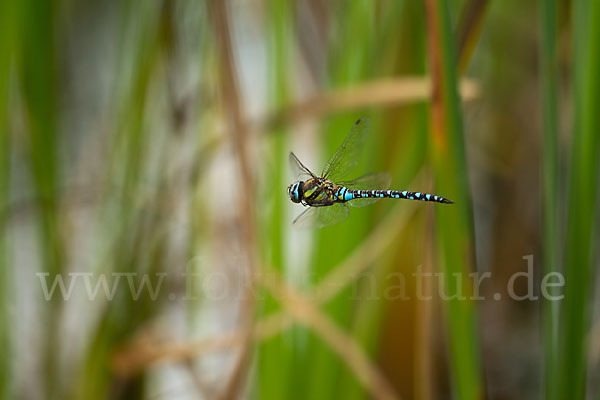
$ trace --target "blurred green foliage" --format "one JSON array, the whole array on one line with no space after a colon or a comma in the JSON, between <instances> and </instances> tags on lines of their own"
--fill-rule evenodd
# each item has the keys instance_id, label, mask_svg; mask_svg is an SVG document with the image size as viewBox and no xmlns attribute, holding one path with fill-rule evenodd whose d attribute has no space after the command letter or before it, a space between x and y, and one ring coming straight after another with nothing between
<instances>
[{"instance_id":1,"label":"blurred green foliage","mask_svg":"<svg viewBox=\"0 0 600 400\"><path fill-rule=\"evenodd\" d=\"M580 398L598 396L598 355L590 351L598 342L593 304L598 250L598 160L600 156L600 1L584 0L517 3L478 0L370 1L227 2L221 24L216 23L217 1L100 2L68 0L52 2L0 2L0 325L0 345L6 351L0 362L0 398L145 398L186 396L317 399L324 398ZM348 221L317 231L295 231L289 222L300 210L286 199L288 152L292 150L315 171L319 171L360 116L371 116L373 128L356 176L369 171L390 170L393 188L436 192L457 202L452 206L383 201L364 209L353 209ZM73 274L133 277L133 286L163 282L157 297L142 289L138 299L124 282L110 299L61 298L58 292L48 301L40 289L40 276L72 278ZM480 288L485 301L418 301L413 272L423 270L449 275L490 272L493 277ZM564 301L515 301L505 297L506 283L525 266L521 257L534 254L537 286L546 273L563 272L566 280ZM428 288L429 292L470 293L473 281L447 279ZM261 271L272 271L281 281L279 294L260 280ZM465 76L476 80L476 96L460 99ZM225 278L226 297L213 296L215 289L206 276ZM199 271L205 280L190 294L189 270ZM377 90L404 82L402 93L382 94ZM331 343L331 336L353 345L347 354ZM334 113L326 101L333 93L343 100ZM398 276L406 277L401 288L409 300L396 295ZM257 294L248 308L244 301L247 288ZM407 82L428 84L425 96ZM281 302L281 293L298 293L288 302ZM359 86L365 98L351 98Z\"/></svg>"}]
</instances>

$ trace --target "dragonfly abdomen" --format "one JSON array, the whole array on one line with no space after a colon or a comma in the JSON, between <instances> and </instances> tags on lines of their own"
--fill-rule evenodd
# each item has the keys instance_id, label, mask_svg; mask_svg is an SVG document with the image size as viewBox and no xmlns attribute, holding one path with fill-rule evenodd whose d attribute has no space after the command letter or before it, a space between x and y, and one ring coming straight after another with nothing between
<instances>
[{"instance_id":1,"label":"dragonfly abdomen","mask_svg":"<svg viewBox=\"0 0 600 400\"><path fill-rule=\"evenodd\" d=\"M453 202L441 196L419 192L388 190L355 190L343 188L340 191L341 198L346 201L363 198L390 198L403 199L427 201L434 202L451 204Z\"/></svg>"}]
</instances>

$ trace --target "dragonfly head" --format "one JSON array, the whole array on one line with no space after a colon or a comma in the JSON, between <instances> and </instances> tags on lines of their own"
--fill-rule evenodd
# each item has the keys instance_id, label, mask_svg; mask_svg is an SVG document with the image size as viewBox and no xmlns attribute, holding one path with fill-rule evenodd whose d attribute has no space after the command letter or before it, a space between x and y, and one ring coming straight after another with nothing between
<instances>
[{"instance_id":1,"label":"dragonfly head","mask_svg":"<svg viewBox=\"0 0 600 400\"><path fill-rule=\"evenodd\" d=\"M300 203L303 195L303 190L304 182L300 181L294 183L287 188L288 194L292 202L296 203Z\"/></svg>"}]
</instances>

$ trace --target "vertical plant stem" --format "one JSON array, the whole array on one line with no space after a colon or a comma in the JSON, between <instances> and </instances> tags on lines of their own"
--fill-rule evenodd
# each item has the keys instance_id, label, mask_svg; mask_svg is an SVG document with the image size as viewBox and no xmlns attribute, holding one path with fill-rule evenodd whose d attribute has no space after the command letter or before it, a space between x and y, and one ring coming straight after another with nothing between
<instances>
[{"instance_id":1,"label":"vertical plant stem","mask_svg":"<svg viewBox=\"0 0 600 400\"><path fill-rule=\"evenodd\" d=\"M464 73L467 67L482 29L484 17L490 0L469 0L463 7L457 29L457 38L458 70L459 74Z\"/></svg>"},{"instance_id":2,"label":"vertical plant stem","mask_svg":"<svg viewBox=\"0 0 600 400\"><path fill-rule=\"evenodd\" d=\"M265 204L271 203L273 207L267 207L268 224L264 225L265 233L262 245L267 260L282 276L286 276L285 265L285 231L283 224L289 224L285 217L284 208L285 197L282 189L286 187L285 179L288 165L286 143L286 133L282 127L270 136L270 152L273 156L266 181L270 183L263 188ZM273 109L282 108L288 101L291 64L289 59L290 55L292 24L291 2L272 0L266 2L268 31L268 70L271 77L269 90L270 104ZM288 398L296 392L294 387L297 380L293 377L294 350L298 343L294 339L294 332L300 328L293 327L291 332L283 332L260 344L258 355L257 397L267 399ZM279 302L270 295L261 296L261 314L266 315L279 308Z\"/></svg>"},{"instance_id":3,"label":"vertical plant stem","mask_svg":"<svg viewBox=\"0 0 600 400\"><path fill-rule=\"evenodd\" d=\"M375 9L371 1L360 0L346 4L334 3L334 15L340 20L339 25L331 28L334 33L336 28L341 40L332 41L328 47L330 55L328 59L330 84L334 87L345 87L366 78L369 67L378 58L372 53L376 26ZM353 214L350 221L316 232L315 254L312 273L315 281L329 273L332 265L336 265L344 256L360 242L368 226L367 212ZM298 398L331 398L340 395L339 381L345 381L347 373L339 359L322 339L312 333L309 337L305 366L308 372L306 393L299 393ZM352 124L360 115L351 115L346 114L330 118L324 138L324 158L331 156L347 134ZM339 324L344 327L350 326L354 316L350 294L350 289L344 289L323 308Z\"/></svg>"},{"instance_id":4,"label":"vertical plant stem","mask_svg":"<svg viewBox=\"0 0 600 400\"><path fill-rule=\"evenodd\" d=\"M573 16L574 106L574 127L572 139L572 150L570 163L565 258L565 287L564 312L561 316L562 337L561 360L561 371L559 375L563 377L561 388L561 398L585 398L587 366L587 335L592 304L591 285L594 279L595 254L597 250L596 226L598 206L598 161L600 146L600 114L597 109L600 101L600 2L591 0L574 0L573 5Z\"/></svg>"},{"instance_id":5,"label":"vertical plant stem","mask_svg":"<svg viewBox=\"0 0 600 400\"><path fill-rule=\"evenodd\" d=\"M541 37L541 86L543 133L543 163L541 172L543 176L543 238L544 244L543 275L558 272L558 245L558 194L562 192L558 190L558 110L557 101L558 69L556 53L557 25L556 0L540 0ZM558 303L544 298L542 308L542 324L544 348L544 355L543 370L545 398L551 400L558 398L558 390L559 378L557 374L558 328Z\"/></svg>"},{"instance_id":6,"label":"vertical plant stem","mask_svg":"<svg viewBox=\"0 0 600 400\"><path fill-rule=\"evenodd\" d=\"M251 352L251 337L253 318L254 293L253 280L256 265L254 211L252 205L255 199L248 152L247 134L248 132L246 120L244 116L237 81L237 77L233 52L227 6L227 2L220 0L212 0L210 4L210 10L213 14L215 34L218 43L221 71L221 87L224 103L224 109L228 110L229 129L231 133L231 140L236 154L239 176L241 180L240 191L243 195L238 196L240 202L239 209L243 242L247 266L247 275L249 282L243 295L243 309L242 314L244 318L245 343L237 365L234 369L232 377L226 387L222 397L226 399L232 399L237 397L250 364Z\"/></svg>"},{"instance_id":7,"label":"vertical plant stem","mask_svg":"<svg viewBox=\"0 0 600 400\"><path fill-rule=\"evenodd\" d=\"M430 298L433 300L417 300L417 310L418 320L415 328L416 334L417 356L415 362L415 393L417 398L425 400L433 399L435 391L431 382L434 381L433 349L434 345L433 337L434 313L434 308L439 300L432 296L433 286L431 279L424 279L422 283L422 292L425 298ZM433 266L434 242L433 238L434 234L433 230L434 218L432 210L427 210L425 218L426 227L425 238L425 255L423 263L423 273L428 274L434 273Z\"/></svg>"},{"instance_id":8,"label":"vertical plant stem","mask_svg":"<svg viewBox=\"0 0 600 400\"><path fill-rule=\"evenodd\" d=\"M456 31L456 35L458 59L457 74L461 75L465 73L473 54L477 42L481 34L484 18L489 5L489 0L468 0L462 8L461 14ZM419 398L433 398L434 392L430 384L434 376L433 358L431 349L434 344L432 340L432 330L434 314L434 303L430 301L419 302L420 310L420 331L417 337L421 337L419 344L419 357L417 361L417 387ZM427 230L426 239L428 255L424 263L424 272L433 273L433 260L430 252L434 252L433 233L433 214L427 212ZM429 296L432 289L430 280L426 280L423 284L425 294Z\"/></svg>"},{"instance_id":9,"label":"vertical plant stem","mask_svg":"<svg viewBox=\"0 0 600 400\"><path fill-rule=\"evenodd\" d=\"M14 297L11 283L13 279L8 260L7 229L10 176L10 163L11 145L10 124L8 118L9 96L9 83L10 67L14 58L14 47L16 35L14 30L15 20L13 13L15 6L15 2L1 2L0 7L0 324L3 328L0 332L0 348L5 349L5 354L0 361L0 399L8 399L14 397L13 373L10 361L14 359L12 341L10 318L11 301Z\"/></svg>"},{"instance_id":10,"label":"vertical plant stem","mask_svg":"<svg viewBox=\"0 0 600 400\"><path fill-rule=\"evenodd\" d=\"M448 330L449 358L454 389L458 399L479 399L483 393L481 382L478 338L475 308L473 302L468 299L469 287L468 274L473 267L474 254L471 205L467 174L462 118L456 82L456 56L447 1L441 0L426 0L426 7L429 35L428 39L433 89L431 125L432 133L432 152L437 193L456 201L454 205L446 207L436 207L437 232L439 253L438 259L444 275L444 285L448 294L455 294L465 297L451 299L445 304L446 320Z\"/></svg>"},{"instance_id":11,"label":"vertical plant stem","mask_svg":"<svg viewBox=\"0 0 600 400\"><path fill-rule=\"evenodd\" d=\"M26 118L28 137L28 154L37 201L38 235L41 251L42 268L52 276L61 273L63 266L63 252L59 219L57 214L59 205L58 186L58 156L56 90L54 44L55 19L56 11L54 2L21 1L21 21L19 33L22 41L20 73L25 105L27 111ZM58 337L61 304L56 296L44 304L43 316L46 320L45 353L44 357L45 393L50 398L60 398L61 389L57 361L60 353Z\"/></svg>"}]
</instances>

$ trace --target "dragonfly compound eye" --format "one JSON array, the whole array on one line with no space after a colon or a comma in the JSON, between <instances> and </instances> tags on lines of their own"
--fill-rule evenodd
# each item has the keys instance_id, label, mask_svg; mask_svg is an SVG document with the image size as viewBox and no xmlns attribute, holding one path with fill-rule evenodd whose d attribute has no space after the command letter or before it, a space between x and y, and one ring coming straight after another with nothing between
<instances>
[{"instance_id":1,"label":"dragonfly compound eye","mask_svg":"<svg viewBox=\"0 0 600 400\"><path fill-rule=\"evenodd\" d=\"M303 182L300 181L293 184L288 187L288 194L291 200L295 203L300 203L302 198L303 192Z\"/></svg>"}]
</instances>

